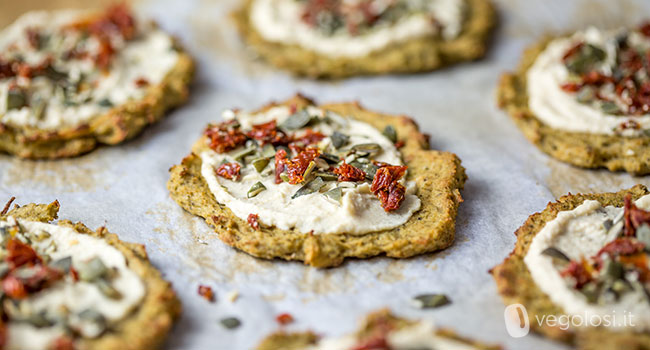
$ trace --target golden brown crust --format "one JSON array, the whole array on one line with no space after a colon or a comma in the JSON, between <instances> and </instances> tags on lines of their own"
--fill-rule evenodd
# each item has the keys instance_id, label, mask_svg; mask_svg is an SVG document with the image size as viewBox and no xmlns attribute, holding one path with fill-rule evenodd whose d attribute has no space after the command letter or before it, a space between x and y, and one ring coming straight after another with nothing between
<instances>
[{"instance_id":1,"label":"golden brown crust","mask_svg":"<svg viewBox=\"0 0 650 350\"><path fill-rule=\"evenodd\" d=\"M0 151L12 154L19 157L36 159L73 157L93 150L101 144L114 145L136 136L148 125L159 121L164 115L166 111L181 104L186 101L189 95L189 85L194 73L194 63L190 56L177 45L178 61L160 84L149 87L144 97L138 100L130 101L123 105L114 107L105 114L95 117L88 122L77 126L53 130L43 130L28 126L18 127L0 123Z\"/></svg>"},{"instance_id":2,"label":"golden brown crust","mask_svg":"<svg viewBox=\"0 0 650 350\"><path fill-rule=\"evenodd\" d=\"M393 73L408 73L430 71L458 62L478 59L485 54L490 33L496 22L496 16L493 6L489 0L468 0L467 9L467 18L461 34L455 39L445 40L435 37L424 37L393 44L388 47L358 58L332 58L295 45L267 41L254 29L249 21L249 12L252 0L246 0L244 6L235 12L233 16L243 38L260 55L274 66L290 71L295 74L315 78L342 78L351 76Z\"/></svg>"},{"instance_id":3,"label":"golden brown crust","mask_svg":"<svg viewBox=\"0 0 650 350\"><path fill-rule=\"evenodd\" d=\"M528 105L527 82L526 73L539 55L554 38L545 38L539 43L531 47L525 51L518 69L514 72L504 74L500 81L497 93L497 98L499 106L508 113L527 138L540 149L551 156L560 160L580 167L591 168L598 168L605 167L612 171L618 171L623 170L633 174L646 174L650 172L650 137L626 137L615 135L599 135L587 133L568 132L552 128L546 125L533 114Z\"/></svg>"},{"instance_id":4,"label":"golden brown crust","mask_svg":"<svg viewBox=\"0 0 650 350\"><path fill-rule=\"evenodd\" d=\"M392 125L405 143L401 150L405 163L409 166L408 179L416 182L422 206L405 224L395 229L360 235L338 234L308 234L268 227L254 230L245 221L238 218L226 207L216 202L200 172L201 158L197 155L205 144L204 138L198 141L191 154L182 160L181 164L170 168L171 176L167 186L173 199L186 210L205 219L207 223L213 226L222 241L257 257L271 259L300 260L310 265L320 267L337 266L347 257L366 258L382 254L397 258L404 258L445 248L453 243L455 228L455 222L458 206L462 200L460 193L466 179L465 172L457 156L451 153L429 150L427 138L419 132L414 121L406 116L397 117L366 111L355 103L323 105L319 107L344 115L350 115L381 130L387 125ZM311 103L307 98L297 96L281 104L288 105L304 106Z\"/></svg>"},{"instance_id":5,"label":"golden brown crust","mask_svg":"<svg viewBox=\"0 0 650 350\"><path fill-rule=\"evenodd\" d=\"M587 194L568 195L562 197L556 202L548 204L545 210L530 216L524 224L515 233L517 240L514 250L502 263L491 270L492 275L496 282L498 291L507 305L519 303L526 307L530 323L531 329L553 339L578 344L580 349L646 349L650 347L650 335L630 332L613 332L600 328L573 330L575 329L562 330L559 325L553 328L547 324L540 325L535 318L545 315L553 315L560 316L565 314L561 308L553 304L547 295L538 288L533 279L523 260L534 237L547 223L555 218L560 211L573 210L587 200L597 200L605 206L613 205L619 207L623 206L625 195L629 193L636 199L650 193L645 186L639 185L632 188L615 193ZM606 342L595 341L600 338L609 338ZM625 343L631 347L623 346Z\"/></svg>"},{"instance_id":6,"label":"golden brown crust","mask_svg":"<svg viewBox=\"0 0 650 350\"><path fill-rule=\"evenodd\" d=\"M82 224L64 220L58 222L59 226L71 227L79 233L101 238L124 254L129 268L139 275L146 288L146 294L136 310L129 316L112 327L110 332L96 339L79 341L75 345L75 349L82 350L134 350L159 348L165 339L175 320L181 315L181 305L174 292L170 283L162 279L160 272L153 267L149 261L144 246L140 244L130 243L120 241L117 235L108 232L105 227L101 227L94 231ZM0 219L10 216L27 220L38 221L47 223L57 218L60 203L56 201L48 205L42 204L30 204L20 207L16 206Z\"/></svg>"},{"instance_id":7,"label":"golden brown crust","mask_svg":"<svg viewBox=\"0 0 650 350\"><path fill-rule=\"evenodd\" d=\"M279 349L290 350L303 350L310 346L317 344L319 337L311 332L289 333L281 331L272 334L263 339L256 349L259 350L275 350ZM361 328L356 332L355 336L362 337L374 333L379 326L383 330L387 325L392 329L400 329L416 323L415 321L407 320L396 316L391 313L389 309L380 309L367 315ZM450 330L436 330L438 336L454 340L472 346L478 350L498 350L502 349L500 346L484 344L458 335L454 332Z\"/></svg>"}]
</instances>

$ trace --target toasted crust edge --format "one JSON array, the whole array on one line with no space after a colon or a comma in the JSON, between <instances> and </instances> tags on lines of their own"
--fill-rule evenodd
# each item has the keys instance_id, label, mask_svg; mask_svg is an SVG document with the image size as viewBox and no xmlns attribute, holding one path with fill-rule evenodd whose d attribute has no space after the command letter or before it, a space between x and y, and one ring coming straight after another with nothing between
<instances>
[{"instance_id":1,"label":"toasted crust edge","mask_svg":"<svg viewBox=\"0 0 650 350\"><path fill-rule=\"evenodd\" d=\"M123 350L155 349L161 346L174 322L181 315L181 305L170 283L162 279L160 272L151 265L144 246L140 244L130 243L120 241L117 235L109 232L104 226L93 231L81 223L75 223L65 220L60 220L58 225L72 228L79 233L103 239L124 254L128 267L139 275L146 287L146 294L140 305L129 317L117 324L111 333L92 340L83 340L77 343L75 348L82 350ZM8 216L47 223L56 219L60 205L56 201L50 204L30 204L20 207L16 206L5 215L0 216L4 218Z\"/></svg>"},{"instance_id":2,"label":"toasted crust edge","mask_svg":"<svg viewBox=\"0 0 650 350\"><path fill-rule=\"evenodd\" d=\"M528 70L551 41L557 38L549 36L525 50L518 68L515 72L503 74L499 82L497 93L497 102L500 108L507 112L515 123L521 130L527 139L544 152L557 159L584 168L606 168L612 171L625 171L632 174L642 175L650 173L650 137L626 137L615 135L600 135L585 133L569 132L549 127L536 117L528 106L527 79L526 75Z\"/></svg>"},{"instance_id":3,"label":"toasted crust edge","mask_svg":"<svg viewBox=\"0 0 650 350\"><path fill-rule=\"evenodd\" d=\"M195 66L191 57L175 42L174 46L178 53L178 61L160 84L149 87L144 97L113 108L104 114L93 118L88 122L77 126L54 130L44 130L31 127L16 127L0 123L0 151L15 155L22 158L37 159L50 159L72 157L89 152L96 148L101 144L114 145L134 137L141 133L145 127L158 121L164 116L166 111L183 103L189 98L189 86L194 74Z\"/></svg>"},{"instance_id":4,"label":"toasted crust edge","mask_svg":"<svg viewBox=\"0 0 650 350\"><path fill-rule=\"evenodd\" d=\"M579 349L612 349L619 348L642 349L650 346L650 334L646 333L620 332L613 332L602 328L572 329L562 330L560 324L553 328L547 324L540 325L536 318L545 315L553 315L558 316L565 315L564 311L553 303L547 295L538 288L533 279L523 260L534 237L547 223L555 218L559 212L573 210L587 200L597 200L606 206L611 205L622 207L624 203L624 198L629 192L635 200L650 193L644 185L637 185L632 188L613 193L565 195L555 202L550 202L544 210L530 216L526 221L515 233L517 240L514 249L505 260L490 271L497 285L497 290L506 305L515 304L521 304L526 307L531 329L555 340L577 344Z\"/></svg>"},{"instance_id":5,"label":"toasted crust edge","mask_svg":"<svg viewBox=\"0 0 650 350\"><path fill-rule=\"evenodd\" d=\"M259 350L274 350L278 349L291 350L303 350L317 343L319 337L311 331L303 332L290 333L283 331L279 331L269 335L263 339L256 349ZM372 312L366 316L362 326L356 333L357 335L366 334L372 331L378 323L383 323L387 322L398 328L400 328L413 323L413 321L407 320L392 314L388 308ZM441 329L436 331L437 335L443 337L470 345L479 350L501 350L502 346L484 344L465 337L460 336L453 331L446 329Z\"/></svg>"},{"instance_id":6,"label":"toasted crust edge","mask_svg":"<svg viewBox=\"0 0 650 350\"><path fill-rule=\"evenodd\" d=\"M173 166L167 186L173 199L188 212L203 217L215 230L222 241L254 256L268 259L277 258L288 260L300 260L315 267L329 267L341 264L346 257L366 258L382 254L396 258L404 258L446 248L453 243L457 210L462 199L460 193L466 179L465 171L456 155L451 153L428 150L428 139L418 131L417 126L413 120L404 116L397 117L367 111L355 103L321 105L322 108L346 115L350 115L381 130L387 125L392 125L405 143L401 151L405 162L409 167L408 179L416 181L422 206L407 223L395 229L362 235L334 234L307 234L267 227L255 231L244 221L235 216L228 208L217 203L200 173L201 161L197 151L183 159L180 165ZM311 101L299 95L280 104L271 104L264 109L280 105L307 106ZM206 140L201 139L196 143L200 147Z\"/></svg>"},{"instance_id":7,"label":"toasted crust edge","mask_svg":"<svg viewBox=\"0 0 650 350\"><path fill-rule=\"evenodd\" d=\"M392 73L410 73L434 70L457 62L475 60L485 55L490 34L496 22L496 13L490 0L469 0L467 5L468 17L464 25L464 29L459 37L447 41L432 37L417 38L393 44L388 47L358 58L332 58L299 46L267 41L253 28L249 21L249 11L253 0L246 0L245 4L233 13L233 17L242 37L257 53L274 66L291 72L296 75L317 78L336 79L359 75L368 75Z\"/></svg>"}]
</instances>

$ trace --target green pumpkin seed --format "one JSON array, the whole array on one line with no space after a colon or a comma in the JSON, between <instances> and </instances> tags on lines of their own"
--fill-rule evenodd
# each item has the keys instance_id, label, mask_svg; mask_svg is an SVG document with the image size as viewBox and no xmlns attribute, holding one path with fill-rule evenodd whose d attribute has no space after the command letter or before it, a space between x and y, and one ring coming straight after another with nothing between
<instances>
[{"instance_id":1,"label":"green pumpkin seed","mask_svg":"<svg viewBox=\"0 0 650 350\"><path fill-rule=\"evenodd\" d=\"M104 264L100 258L96 257L86 263L82 265L77 268L80 280L90 282L94 281L104 276L108 273L108 268Z\"/></svg>"},{"instance_id":2,"label":"green pumpkin seed","mask_svg":"<svg viewBox=\"0 0 650 350\"><path fill-rule=\"evenodd\" d=\"M308 166L304 173L303 174L303 179L306 180L307 180L316 167L316 163L313 161L311 161L308 165Z\"/></svg>"},{"instance_id":3,"label":"green pumpkin seed","mask_svg":"<svg viewBox=\"0 0 650 350\"><path fill-rule=\"evenodd\" d=\"M106 98L103 99L97 102L98 105L102 107L113 107L113 104L110 99Z\"/></svg>"},{"instance_id":4,"label":"green pumpkin seed","mask_svg":"<svg viewBox=\"0 0 650 350\"><path fill-rule=\"evenodd\" d=\"M380 153L381 149L381 148L378 144L374 143L368 143L364 144L358 144L353 146L352 149L353 150L357 152L372 154Z\"/></svg>"},{"instance_id":5,"label":"green pumpkin seed","mask_svg":"<svg viewBox=\"0 0 650 350\"><path fill-rule=\"evenodd\" d=\"M37 328L39 328L48 327L53 325L53 322L47 319L44 311L42 311L37 313L33 313L26 317L25 321L30 324Z\"/></svg>"},{"instance_id":6,"label":"green pumpkin seed","mask_svg":"<svg viewBox=\"0 0 650 350\"><path fill-rule=\"evenodd\" d=\"M234 317L229 317L227 318L221 319L220 322L222 325L224 327L228 329L233 329L238 328L241 324L240 320Z\"/></svg>"},{"instance_id":7,"label":"green pumpkin seed","mask_svg":"<svg viewBox=\"0 0 650 350\"><path fill-rule=\"evenodd\" d=\"M558 249L554 247L549 247L545 249L544 249L541 254L562 260L567 262L571 260L568 256Z\"/></svg>"},{"instance_id":8,"label":"green pumpkin seed","mask_svg":"<svg viewBox=\"0 0 650 350\"><path fill-rule=\"evenodd\" d=\"M588 103L593 101L595 97L595 92L593 88L589 86L584 86L577 92L576 97L577 101L581 103Z\"/></svg>"},{"instance_id":9,"label":"green pumpkin seed","mask_svg":"<svg viewBox=\"0 0 650 350\"><path fill-rule=\"evenodd\" d=\"M318 177L317 177L312 180L308 182L299 189L291 198L294 199L301 196L311 194L319 191L325 184L325 183L322 178Z\"/></svg>"},{"instance_id":10,"label":"green pumpkin seed","mask_svg":"<svg viewBox=\"0 0 650 350\"><path fill-rule=\"evenodd\" d=\"M102 278L99 278L95 283L95 284L103 295L111 299L117 300L122 298L122 294L116 289L106 280Z\"/></svg>"},{"instance_id":11,"label":"green pumpkin seed","mask_svg":"<svg viewBox=\"0 0 650 350\"><path fill-rule=\"evenodd\" d=\"M384 128L383 133L383 135L387 138L393 143L397 142L397 133L393 126L392 125L388 125Z\"/></svg>"},{"instance_id":12,"label":"green pumpkin seed","mask_svg":"<svg viewBox=\"0 0 650 350\"><path fill-rule=\"evenodd\" d=\"M645 245L645 247L646 251L650 250L650 227L646 224L642 225L636 229L636 238Z\"/></svg>"},{"instance_id":13,"label":"green pumpkin seed","mask_svg":"<svg viewBox=\"0 0 650 350\"><path fill-rule=\"evenodd\" d=\"M45 111L47 104L47 100L46 100L42 98L38 97L33 99L31 105L32 111L36 119L40 120L44 117Z\"/></svg>"},{"instance_id":14,"label":"green pumpkin seed","mask_svg":"<svg viewBox=\"0 0 650 350\"><path fill-rule=\"evenodd\" d=\"M597 302L600 294L600 292L599 288L597 284L593 282L590 282L586 284L579 290L581 294L583 294L586 298L588 302L588 303L592 303L592 304Z\"/></svg>"},{"instance_id":15,"label":"green pumpkin seed","mask_svg":"<svg viewBox=\"0 0 650 350\"><path fill-rule=\"evenodd\" d=\"M324 160L329 164L337 164L339 163L341 159L339 156L331 154L326 153L322 153L324 154L319 155L319 158Z\"/></svg>"},{"instance_id":16,"label":"green pumpkin seed","mask_svg":"<svg viewBox=\"0 0 650 350\"><path fill-rule=\"evenodd\" d=\"M23 90L19 89L9 89L7 96L7 110L19 109L25 106L27 102L25 94Z\"/></svg>"},{"instance_id":17,"label":"green pumpkin seed","mask_svg":"<svg viewBox=\"0 0 650 350\"><path fill-rule=\"evenodd\" d=\"M284 182L289 182L290 180L290 179L286 173L282 173L281 172L280 177Z\"/></svg>"},{"instance_id":18,"label":"green pumpkin seed","mask_svg":"<svg viewBox=\"0 0 650 350\"><path fill-rule=\"evenodd\" d=\"M50 264L50 267L63 271L64 273L68 273L69 272L72 265L72 259L69 255L68 257L61 258L54 261Z\"/></svg>"},{"instance_id":19,"label":"green pumpkin seed","mask_svg":"<svg viewBox=\"0 0 650 350\"><path fill-rule=\"evenodd\" d=\"M422 294L424 295L419 295L413 298L413 301L416 306L423 309L434 308L440 307L451 303L447 296L443 294Z\"/></svg>"},{"instance_id":20,"label":"green pumpkin seed","mask_svg":"<svg viewBox=\"0 0 650 350\"><path fill-rule=\"evenodd\" d=\"M330 172L320 172L316 171L318 172L314 172L314 176L322 178L325 181L337 181L338 179L338 175L335 174Z\"/></svg>"},{"instance_id":21,"label":"green pumpkin seed","mask_svg":"<svg viewBox=\"0 0 650 350\"><path fill-rule=\"evenodd\" d=\"M613 260L607 260L603 268L602 273L604 278L609 281L615 281L623 278L624 268L622 264Z\"/></svg>"},{"instance_id":22,"label":"green pumpkin seed","mask_svg":"<svg viewBox=\"0 0 650 350\"><path fill-rule=\"evenodd\" d=\"M266 168L270 161L270 159L268 158L259 158L252 161L253 168L254 167L258 173L260 173Z\"/></svg>"},{"instance_id":23,"label":"green pumpkin seed","mask_svg":"<svg viewBox=\"0 0 650 350\"><path fill-rule=\"evenodd\" d=\"M90 309L86 309L77 315L81 321L88 325L82 328L84 329L84 335L87 335L93 338L103 334L107 327L107 320L102 314L97 311ZM87 326L91 326L90 330Z\"/></svg>"},{"instance_id":24,"label":"green pumpkin seed","mask_svg":"<svg viewBox=\"0 0 650 350\"><path fill-rule=\"evenodd\" d=\"M336 187L322 194L326 197L330 199L339 203L341 203L342 194L342 190L340 187Z\"/></svg>"},{"instance_id":25,"label":"green pumpkin seed","mask_svg":"<svg viewBox=\"0 0 650 350\"><path fill-rule=\"evenodd\" d=\"M569 59L566 65L567 68L570 72L578 74L582 74L586 73L594 68L596 64L602 62L606 57L605 51L591 44L586 44L581 48L579 52Z\"/></svg>"},{"instance_id":26,"label":"green pumpkin seed","mask_svg":"<svg viewBox=\"0 0 650 350\"><path fill-rule=\"evenodd\" d=\"M305 109L303 109L293 114L284 121L280 126L281 128L289 130L296 130L304 127L310 123L313 119Z\"/></svg>"},{"instance_id":27,"label":"green pumpkin seed","mask_svg":"<svg viewBox=\"0 0 650 350\"><path fill-rule=\"evenodd\" d=\"M330 136L334 148L339 149L344 146L348 144L349 140L349 136L348 136L337 131L333 131L335 132Z\"/></svg>"},{"instance_id":28,"label":"green pumpkin seed","mask_svg":"<svg viewBox=\"0 0 650 350\"><path fill-rule=\"evenodd\" d=\"M261 153L262 157L270 158L274 157L276 152L274 147L272 145L268 144L267 144L262 147L262 151Z\"/></svg>"},{"instance_id":29,"label":"green pumpkin seed","mask_svg":"<svg viewBox=\"0 0 650 350\"><path fill-rule=\"evenodd\" d=\"M65 82L68 77L69 76L65 73L59 71L50 65L45 68L44 74L47 78L54 82L58 83Z\"/></svg>"},{"instance_id":30,"label":"green pumpkin seed","mask_svg":"<svg viewBox=\"0 0 650 350\"><path fill-rule=\"evenodd\" d=\"M236 153L232 156L235 161L239 161L243 159L243 158L256 152L257 147L248 147L250 148L246 148Z\"/></svg>"},{"instance_id":31,"label":"green pumpkin seed","mask_svg":"<svg viewBox=\"0 0 650 350\"><path fill-rule=\"evenodd\" d=\"M354 161L349 164L357 168L358 168L366 173L366 179L372 181L379 167L369 162L363 162L359 161L362 159L358 159Z\"/></svg>"},{"instance_id":32,"label":"green pumpkin seed","mask_svg":"<svg viewBox=\"0 0 650 350\"><path fill-rule=\"evenodd\" d=\"M267 189L266 188L261 182L258 182L251 186L247 193L247 198L252 198L256 196L263 191Z\"/></svg>"},{"instance_id":33,"label":"green pumpkin seed","mask_svg":"<svg viewBox=\"0 0 650 350\"><path fill-rule=\"evenodd\" d=\"M619 107L613 102L609 101L605 101L601 103L601 109L605 114L616 115L621 113L621 111Z\"/></svg>"}]
</instances>

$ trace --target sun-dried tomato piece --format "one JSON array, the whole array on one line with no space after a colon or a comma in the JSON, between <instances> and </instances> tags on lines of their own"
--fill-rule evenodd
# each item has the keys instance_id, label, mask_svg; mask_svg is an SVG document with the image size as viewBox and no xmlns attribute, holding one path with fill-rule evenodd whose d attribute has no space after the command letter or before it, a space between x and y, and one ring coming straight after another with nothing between
<instances>
[{"instance_id":1,"label":"sun-dried tomato piece","mask_svg":"<svg viewBox=\"0 0 650 350\"><path fill-rule=\"evenodd\" d=\"M373 320L367 327L372 331L358 340L358 342L350 349L355 350L392 350L387 340L388 336L394 327L387 317L383 316Z\"/></svg>"},{"instance_id":2,"label":"sun-dried tomato piece","mask_svg":"<svg viewBox=\"0 0 650 350\"><path fill-rule=\"evenodd\" d=\"M247 136L240 131L237 123L233 120L224 122L214 125L210 125L205 129L204 133L210 140L209 147L218 153L224 153L232 150L244 144L247 140Z\"/></svg>"},{"instance_id":3,"label":"sun-dried tomato piece","mask_svg":"<svg viewBox=\"0 0 650 350\"><path fill-rule=\"evenodd\" d=\"M582 86L582 84L572 83L565 83L561 85L561 89L566 92L575 92L579 91Z\"/></svg>"},{"instance_id":4,"label":"sun-dried tomato piece","mask_svg":"<svg viewBox=\"0 0 650 350\"><path fill-rule=\"evenodd\" d=\"M7 256L5 260L9 263L10 268L13 269L26 265L33 265L41 263L42 259L38 255L34 249L30 246L18 240L18 239L13 238L8 241L6 246L7 252Z\"/></svg>"},{"instance_id":5,"label":"sun-dried tomato piece","mask_svg":"<svg viewBox=\"0 0 650 350\"><path fill-rule=\"evenodd\" d=\"M625 198L624 211L625 229L624 231L626 236L635 236L637 228L644 224L650 224L650 212L644 210L637 207L632 200L631 194L627 194Z\"/></svg>"},{"instance_id":6,"label":"sun-dried tomato piece","mask_svg":"<svg viewBox=\"0 0 650 350\"><path fill-rule=\"evenodd\" d=\"M627 121L623 122L619 125L620 129L624 130L629 129L638 130L642 127L641 126L637 121L633 120L625 120Z\"/></svg>"},{"instance_id":7,"label":"sun-dried tomato piece","mask_svg":"<svg viewBox=\"0 0 650 350\"><path fill-rule=\"evenodd\" d=\"M237 163L224 163L219 166L215 171L217 175L230 180L236 179L238 178L240 174L241 166Z\"/></svg>"},{"instance_id":8,"label":"sun-dried tomato piece","mask_svg":"<svg viewBox=\"0 0 650 350\"><path fill-rule=\"evenodd\" d=\"M640 242L635 239L629 238L623 237L625 238L618 238L604 246L598 253L597 256L599 256L602 254L607 254L611 256L628 255L632 255L643 251L645 246L644 244Z\"/></svg>"},{"instance_id":9,"label":"sun-dried tomato piece","mask_svg":"<svg viewBox=\"0 0 650 350\"><path fill-rule=\"evenodd\" d=\"M589 283L592 279L592 277L585 265L588 263L585 260L579 261L572 260L569 264L565 269L560 272L562 277L573 277L574 281L574 287L578 289L582 288L585 284Z\"/></svg>"},{"instance_id":10,"label":"sun-dried tomato piece","mask_svg":"<svg viewBox=\"0 0 650 350\"><path fill-rule=\"evenodd\" d=\"M254 214L252 213L248 215L247 220L248 224L255 230L259 230L260 227L258 222L259 218L258 214Z\"/></svg>"},{"instance_id":11,"label":"sun-dried tomato piece","mask_svg":"<svg viewBox=\"0 0 650 350\"><path fill-rule=\"evenodd\" d=\"M68 336L60 336L55 339L52 344L51 350L74 350L74 339Z\"/></svg>"},{"instance_id":12,"label":"sun-dried tomato piece","mask_svg":"<svg viewBox=\"0 0 650 350\"><path fill-rule=\"evenodd\" d=\"M272 120L266 123L254 125L252 126L252 130L247 133L249 137L258 141L263 145L267 144L271 144L275 146L288 144L290 142L290 138L281 130L277 128L277 124L276 120Z\"/></svg>"},{"instance_id":13,"label":"sun-dried tomato piece","mask_svg":"<svg viewBox=\"0 0 650 350\"><path fill-rule=\"evenodd\" d=\"M287 152L283 149L278 149L275 155L275 183L279 185L283 181L280 176L285 169L285 161L287 156Z\"/></svg>"},{"instance_id":14,"label":"sun-dried tomato piece","mask_svg":"<svg viewBox=\"0 0 650 350\"><path fill-rule=\"evenodd\" d=\"M310 162L320 155L320 151L316 148L307 148L302 151L295 157L291 159L281 159L280 161L284 163L284 167L287 173L289 180L288 182L291 184L298 184L304 181L304 174L308 167ZM276 155L276 161L277 159L277 153Z\"/></svg>"},{"instance_id":15,"label":"sun-dried tomato piece","mask_svg":"<svg viewBox=\"0 0 650 350\"><path fill-rule=\"evenodd\" d=\"M113 56L115 54L115 50L112 45L110 40L107 38L101 38L99 41L99 45L97 53L94 58L95 65L101 69L105 69L109 67Z\"/></svg>"},{"instance_id":16,"label":"sun-dried tomato piece","mask_svg":"<svg viewBox=\"0 0 650 350\"><path fill-rule=\"evenodd\" d=\"M364 181L367 174L362 170L353 166L348 164L344 161L341 165L333 170L334 173L338 175L338 181L343 182L347 181L351 182L355 182Z\"/></svg>"},{"instance_id":17,"label":"sun-dried tomato piece","mask_svg":"<svg viewBox=\"0 0 650 350\"><path fill-rule=\"evenodd\" d=\"M135 20L132 14L131 8L125 3L120 3L108 7L101 16L86 24L88 30L94 35L101 36L105 36L110 33L118 34L126 40L132 39L135 35Z\"/></svg>"},{"instance_id":18,"label":"sun-dried tomato piece","mask_svg":"<svg viewBox=\"0 0 650 350\"><path fill-rule=\"evenodd\" d=\"M286 325L292 323L294 320L293 316L291 314L287 313L283 313L276 316L276 321L281 325Z\"/></svg>"},{"instance_id":19,"label":"sun-dried tomato piece","mask_svg":"<svg viewBox=\"0 0 650 350\"><path fill-rule=\"evenodd\" d=\"M602 73L594 70L585 74L581 77L584 84L590 85L594 85L598 86L602 85L606 83L613 83L614 79L613 78Z\"/></svg>"},{"instance_id":20,"label":"sun-dried tomato piece","mask_svg":"<svg viewBox=\"0 0 650 350\"><path fill-rule=\"evenodd\" d=\"M311 145L319 142L326 137L325 135L317 131L313 131L312 129L306 129L304 135L299 137L294 138L293 142L302 144L305 146Z\"/></svg>"},{"instance_id":21,"label":"sun-dried tomato piece","mask_svg":"<svg viewBox=\"0 0 650 350\"><path fill-rule=\"evenodd\" d=\"M407 166L397 166L387 165L379 168L375 175L371 186L371 190L380 200L381 204L385 211L392 211L398 209L403 201L405 194L405 187L397 182L403 177L406 172Z\"/></svg>"},{"instance_id":22,"label":"sun-dried tomato piece","mask_svg":"<svg viewBox=\"0 0 650 350\"><path fill-rule=\"evenodd\" d=\"M39 49L40 43L41 34L37 28L26 28L25 33L26 37L31 47L35 49Z\"/></svg>"},{"instance_id":23,"label":"sun-dried tomato piece","mask_svg":"<svg viewBox=\"0 0 650 350\"><path fill-rule=\"evenodd\" d=\"M210 302L214 302L215 297L214 293L211 287L204 285L199 285L197 291L199 295L205 299Z\"/></svg>"},{"instance_id":24,"label":"sun-dried tomato piece","mask_svg":"<svg viewBox=\"0 0 650 350\"><path fill-rule=\"evenodd\" d=\"M140 88L148 86L150 84L148 80L147 79L143 77L138 77L134 82L136 86Z\"/></svg>"}]
</instances>

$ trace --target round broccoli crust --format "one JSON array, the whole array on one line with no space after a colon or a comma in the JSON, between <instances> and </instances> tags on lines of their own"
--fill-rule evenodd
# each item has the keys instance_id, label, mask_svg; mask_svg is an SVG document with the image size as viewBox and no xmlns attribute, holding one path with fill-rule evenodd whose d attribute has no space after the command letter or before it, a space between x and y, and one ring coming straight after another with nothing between
<instances>
[{"instance_id":1,"label":"round broccoli crust","mask_svg":"<svg viewBox=\"0 0 650 350\"><path fill-rule=\"evenodd\" d=\"M189 86L195 71L193 59L176 44L175 49L178 53L178 60L174 66L160 83L149 87L143 97L112 108L105 114L99 115L84 123L79 125L52 130L44 130L29 126L16 127L0 123L0 151L15 155L22 158L39 159L51 159L77 156L89 152L102 144L115 145L139 135L145 127L160 120L169 109L180 105L186 101L189 95Z\"/></svg>"},{"instance_id":2,"label":"round broccoli crust","mask_svg":"<svg viewBox=\"0 0 650 350\"><path fill-rule=\"evenodd\" d=\"M125 257L128 267L139 276L145 286L146 294L134 311L119 322L112 326L109 331L97 338L75 340L75 349L86 350L157 349L162 345L175 320L181 315L181 305L170 283L162 279L160 272L151 265L144 246L139 244L123 242L119 240L118 236L107 231L106 227L100 227L94 232L81 223L75 223L65 220L59 220L58 225L72 228L80 234L86 234L103 240L121 252ZM16 218L47 223L56 219L60 204L56 201L50 204L30 204L20 207L16 206L5 214L0 214L0 219L4 219L9 216Z\"/></svg>"},{"instance_id":3,"label":"round broccoli crust","mask_svg":"<svg viewBox=\"0 0 650 350\"><path fill-rule=\"evenodd\" d=\"M645 349L650 347L650 334L631 331L614 332L602 327L596 328L571 328L563 330L560 325L552 327L545 323L540 325L535 318L547 315L563 316L565 312L559 307L553 304L549 297L537 287L523 259L527 253L530 245L536 234L550 221L556 218L559 212L572 210L579 206L586 200L597 200L604 206L611 206L622 207L626 194L631 194L634 200L650 193L644 185L638 185L632 188L613 193L567 195L560 198L557 202L549 203L543 211L532 215L526 221L515 233L517 240L514 250L502 263L491 270L492 275L496 282L499 293L502 297L506 305L518 303L526 307L530 323L531 329L552 339L574 344L579 349L589 350L622 349Z\"/></svg>"},{"instance_id":4,"label":"round broccoli crust","mask_svg":"<svg viewBox=\"0 0 650 350\"><path fill-rule=\"evenodd\" d=\"M565 131L552 128L546 125L536 117L529 107L528 99L526 74L537 58L545 49L549 43L557 37L549 37L542 40L525 51L518 68L515 72L504 74L500 80L497 92L497 99L499 107L506 111L528 139L541 150L554 158L573 165L586 168L606 168L612 171L625 171L632 174L642 175L650 173L650 137L625 137L617 135L604 135Z\"/></svg>"},{"instance_id":5,"label":"round broccoli crust","mask_svg":"<svg viewBox=\"0 0 650 350\"><path fill-rule=\"evenodd\" d=\"M345 58L334 58L323 55L297 45L266 41L251 25L249 17L252 0L247 0L243 6L233 13L233 17L243 38L258 54L275 67L290 71L295 75L317 78L335 79L361 75L371 75L395 73L412 73L430 71L459 62L479 59L485 54L489 35L496 22L495 10L489 0L468 0L466 16L462 31L458 37L450 40L429 36L393 43L383 49L374 51L363 57Z\"/></svg>"},{"instance_id":6,"label":"round broccoli crust","mask_svg":"<svg viewBox=\"0 0 650 350\"><path fill-rule=\"evenodd\" d=\"M391 116L367 111L355 103L321 105L317 107L355 118L381 130L388 125L392 125L405 145L400 149L404 161L408 168L407 180L415 181L422 206L404 225L393 229L360 235L341 234L309 234L263 226L258 230L253 229L246 221L237 217L225 206L216 201L201 173L200 150L207 148L205 137L201 138L195 145L192 153L170 169L171 175L167 185L173 199L188 212L202 217L213 227L222 241L256 257L271 259L299 260L316 267L327 267L340 265L346 257L365 258L383 254L396 258L404 258L446 248L453 243L457 210L462 200L460 193L466 179L464 168L460 164L460 159L452 153L429 150L428 138L419 132L413 120L403 116ZM300 108L313 103L300 95L280 104L271 104L260 111L280 105L293 105Z\"/></svg>"}]
</instances>

